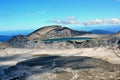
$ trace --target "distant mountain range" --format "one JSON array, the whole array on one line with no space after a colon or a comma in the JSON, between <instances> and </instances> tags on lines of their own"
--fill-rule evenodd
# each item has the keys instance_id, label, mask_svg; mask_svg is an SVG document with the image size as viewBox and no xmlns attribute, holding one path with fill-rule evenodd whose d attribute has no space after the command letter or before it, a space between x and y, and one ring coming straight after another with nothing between
<instances>
[{"instance_id":1,"label":"distant mountain range","mask_svg":"<svg viewBox=\"0 0 120 80\"><path fill-rule=\"evenodd\" d=\"M90 33L97 34L114 34L115 32L103 30L93 30L89 32L92 32Z\"/></svg>"},{"instance_id":2,"label":"distant mountain range","mask_svg":"<svg viewBox=\"0 0 120 80\"><path fill-rule=\"evenodd\" d=\"M120 34L120 31L116 32L119 34Z\"/></svg>"},{"instance_id":3,"label":"distant mountain range","mask_svg":"<svg viewBox=\"0 0 120 80\"><path fill-rule=\"evenodd\" d=\"M39 39L37 38L41 39L52 38L56 38L63 37L61 38L68 37L79 36L87 34L112 34L116 33L111 31L105 30L97 29L89 31L80 31L71 29L67 27L63 27L58 25L54 25L50 26L46 26L38 29L34 31L35 30L30 30L16 31L0 32L0 42L3 42L8 40L13 36L21 34L22 35L26 35L28 38L33 39ZM6 35L1 35L4 33Z\"/></svg>"},{"instance_id":4,"label":"distant mountain range","mask_svg":"<svg viewBox=\"0 0 120 80\"><path fill-rule=\"evenodd\" d=\"M7 40L9 38L11 40L7 41L7 44L5 44L7 46L8 45L9 47L14 47L14 48L40 48L40 49L49 49L49 48L53 48L54 50L56 48L59 49L59 48L63 48L63 47L67 49L69 49L69 48L89 48L89 47L99 47L99 46L113 46L115 44L116 45L119 46L119 42L120 42L119 37L120 34L119 34L119 32L114 34L111 34L111 35L100 35L101 36L94 34L91 33L92 31L91 32L86 32L86 31L77 31L77 30L74 30L66 27L63 27L64 26L52 25L52 26L45 26L45 27L40 28L27 35L17 35L11 38L11 39L8 37L7 36L2 36L3 37L2 42L3 40L6 40L6 37L7 37ZM86 40L81 42L81 41L78 41L78 40L72 40L70 39L66 41L64 40L64 41L60 41L60 42L54 42L54 41L50 42L49 41L48 42L44 42L45 40L48 40L48 39L56 39L56 38L74 38L79 36L86 36L87 34L88 38L91 37L91 34L93 37L94 35L98 36L97 39L96 38L94 40ZM97 31L97 33L99 32L99 34L105 34L105 33L108 34L108 32L109 32L109 34L112 32L109 32L109 31L94 30L94 33L95 33L95 31ZM102 41L103 39L104 41ZM108 45L111 44L111 45ZM100 37L98 38L98 37ZM89 35L89 36L88 35ZM5 38L5 39L4 38ZM102 42L101 42L102 41Z\"/></svg>"},{"instance_id":5,"label":"distant mountain range","mask_svg":"<svg viewBox=\"0 0 120 80\"><path fill-rule=\"evenodd\" d=\"M89 31L93 33L102 34L106 34L107 32L107 34L116 33L119 31L120 31L120 25L116 26L103 26L93 27L95 26L91 27L88 26L84 27L77 27L79 26L73 27L69 27L74 30L80 31L80 30L89 32ZM7 31L0 31L0 35L12 36L17 35L27 35L36 30L37 29L30 29L26 30L21 30ZM100 33L98 33L98 32L99 32Z\"/></svg>"},{"instance_id":6,"label":"distant mountain range","mask_svg":"<svg viewBox=\"0 0 120 80\"><path fill-rule=\"evenodd\" d=\"M8 36L0 35L0 42L4 42L10 39L12 36Z\"/></svg>"},{"instance_id":7,"label":"distant mountain range","mask_svg":"<svg viewBox=\"0 0 120 80\"><path fill-rule=\"evenodd\" d=\"M32 29L28 30L22 30L10 31L0 31L0 35L12 36L19 35L27 35L34 31L36 29Z\"/></svg>"}]
</instances>

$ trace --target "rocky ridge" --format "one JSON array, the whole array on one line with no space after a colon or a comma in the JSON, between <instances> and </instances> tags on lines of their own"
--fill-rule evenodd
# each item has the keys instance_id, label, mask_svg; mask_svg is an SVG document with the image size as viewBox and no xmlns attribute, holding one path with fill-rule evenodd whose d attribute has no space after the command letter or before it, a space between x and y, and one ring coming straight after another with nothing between
<instances>
[{"instance_id":1,"label":"rocky ridge","mask_svg":"<svg viewBox=\"0 0 120 80\"><path fill-rule=\"evenodd\" d=\"M31 33L27 36L29 39L42 39L55 38L62 38L71 37L83 35L88 34L92 34L90 32L80 31L73 30L69 28L60 26L58 25L51 25L53 26L49 26L43 27Z\"/></svg>"},{"instance_id":2,"label":"rocky ridge","mask_svg":"<svg viewBox=\"0 0 120 80\"><path fill-rule=\"evenodd\" d=\"M46 26L48 27L44 27L37 30L26 36L22 35L19 35L14 37L10 40L7 42L6 43L4 46L7 45L5 46L16 48L33 48L46 49L50 49L50 48L54 49L58 48L59 49L63 49L78 48L82 48L99 47L116 47L120 48L120 38L119 33L108 35L103 36L101 37L95 38L91 40L86 40L80 41L82 40L75 40L63 41L55 42L57 41L53 42L55 41L52 42L42 41L43 39L56 38L60 37L61 38L66 37L64 38L69 37L71 37L78 36L86 34L90 34L89 32L79 31L81 32L73 30L72 30L66 27L58 26Z\"/></svg>"},{"instance_id":3,"label":"rocky ridge","mask_svg":"<svg viewBox=\"0 0 120 80\"><path fill-rule=\"evenodd\" d=\"M68 41L64 41L56 42L52 41L54 42L49 42L38 40L40 39L36 40L31 40L23 36L19 36L12 38L13 39L6 43L7 45L7 46L15 48L32 48L47 49L58 49L56 48L60 49L58 48L63 49L78 48L84 48L99 47L119 47L120 45L120 38L114 37L115 38L105 39L97 39L89 40L81 41L77 40L77 41L75 40L71 41L73 40Z\"/></svg>"}]
</instances>

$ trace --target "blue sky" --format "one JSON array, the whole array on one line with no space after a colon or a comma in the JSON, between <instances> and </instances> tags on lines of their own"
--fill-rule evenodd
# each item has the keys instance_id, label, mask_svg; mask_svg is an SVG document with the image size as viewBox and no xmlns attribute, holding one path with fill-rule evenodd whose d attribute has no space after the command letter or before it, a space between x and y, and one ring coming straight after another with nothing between
<instances>
[{"instance_id":1,"label":"blue sky","mask_svg":"<svg viewBox=\"0 0 120 80\"><path fill-rule=\"evenodd\" d=\"M120 0L0 0L0 31L20 30L35 29L49 25L56 25L56 24L65 26L69 26L70 28L77 29L83 29L81 28L88 30L96 28L94 29L96 29L100 27L101 26L105 26L101 28L103 28L106 26L117 26L117 28L120 24Z\"/></svg>"}]
</instances>

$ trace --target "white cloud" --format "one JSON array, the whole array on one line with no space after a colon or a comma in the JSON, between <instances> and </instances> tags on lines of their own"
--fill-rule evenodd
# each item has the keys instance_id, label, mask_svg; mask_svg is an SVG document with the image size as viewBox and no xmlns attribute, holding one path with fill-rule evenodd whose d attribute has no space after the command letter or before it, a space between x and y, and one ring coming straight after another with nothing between
<instances>
[{"instance_id":1,"label":"white cloud","mask_svg":"<svg viewBox=\"0 0 120 80\"><path fill-rule=\"evenodd\" d=\"M80 24L80 21L79 23L75 17L66 17L64 20L60 19L52 20L48 20L48 22L60 24Z\"/></svg>"},{"instance_id":2,"label":"white cloud","mask_svg":"<svg viewBox=\"0 0 120 80\"><path fill-rule=\"evenodd\" d=\"M108 21L111 23L118 24L120 24L120 19L115 18L111 18L112 19Z\"/></svg>"},{"instance_id":3,"label":"white cloud","mask_svg":"<svg viewBox=\"0 0 120 80\"><path fill-rule=\"evenodd\" d=\"M106 19L98 19L98 18L94 20L84 21L79 21L74 17L68 17L64 19L63 19L49 20L48 22L60 24L75 24L88 25L98 25L111 24L120 24L120 19L116 18Z\"/></svg>"}]
</instances>

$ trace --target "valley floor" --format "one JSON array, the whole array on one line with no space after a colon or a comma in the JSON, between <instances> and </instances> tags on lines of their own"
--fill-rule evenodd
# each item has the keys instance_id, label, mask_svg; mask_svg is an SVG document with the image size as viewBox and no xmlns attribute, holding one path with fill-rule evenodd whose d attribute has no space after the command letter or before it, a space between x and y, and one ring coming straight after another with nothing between
<instances>
[{"instance_id":1,"label":"valley floor","mask_svg":"<svg viewBox=\"0 0 120 80\"><path fill-rule=\"evenodd\" d=\"M120 64L120 50L118 49L114 50L116 49L106 48L87 48L71 49L59 49L61 50L57 49L32 49L16 48L7 48L5 49L1 49L0 52L0 65L4 64L9 65L9 63L10 61L10 65L12 63L20 62L18 61L23 60L30 58L37 57L37 56L45 54L46 55L52 55L67 56L84 56L96 58L102 59L107 61L111 63L118 64Z\"/></svg>"},{"instance_id":2,"label":"valley floor","mask_svg":"<svg viewBox=\"0 0 120 80\"><path fill-rule=\"evenodd\" d=\"M61 50L57 49L56 50L54 49L46 49L48 50L44 49L24 49L20 48L22 49L18 48L20 49L16 48L8 48L4 49L1 49L0 52L0 73L1 77L3 74L4 76L3 69L6 69L11 66L16 65L16 63L30 59L40 57L38 56L45 55L49 55L64 56L68 56L66 57L73 56L84 56L89 57L96 58L109 62L113 64L120 64L120 50L118 49L114 50L116 49L104 48L89 48L73 49L59 49ZM49 73L41 74L44 75L41 77L45 77L44 76L45 74L47 75L51 76L50 75ZM35 76L37 76L36 74ZM34 78L33 80L35 80Z\"/></svg>"}]
</instances>

